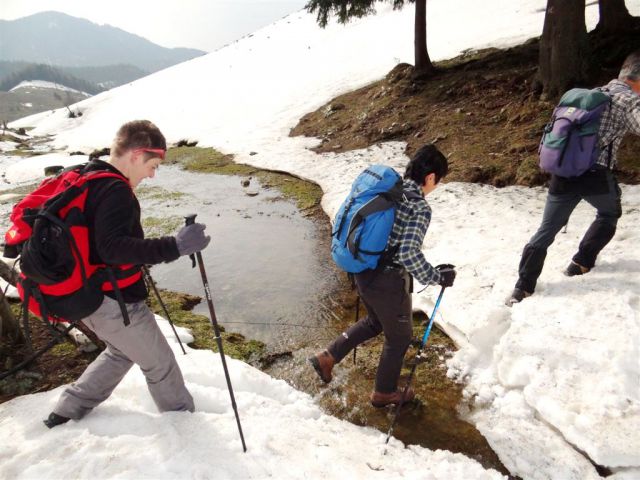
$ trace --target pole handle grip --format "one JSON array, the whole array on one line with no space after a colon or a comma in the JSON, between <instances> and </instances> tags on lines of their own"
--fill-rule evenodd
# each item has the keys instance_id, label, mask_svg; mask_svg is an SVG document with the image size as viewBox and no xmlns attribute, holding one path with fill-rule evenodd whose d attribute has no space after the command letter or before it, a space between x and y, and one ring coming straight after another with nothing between
<instances>
[{"instance_id":1,"label":"pole handle grip","mask_svg":"<svg viewBox=\"0 0 640 480\"><path fill-rule=\"evenodd\" d=\"M195 219L197 215L198 214L189 214L184 217L185 219L185 226L191 225L195 223ZM196 259L195 254L192 254L188 256L191 259L192 263L192 268L196 268Z\"/></svg>"}]
</instances>

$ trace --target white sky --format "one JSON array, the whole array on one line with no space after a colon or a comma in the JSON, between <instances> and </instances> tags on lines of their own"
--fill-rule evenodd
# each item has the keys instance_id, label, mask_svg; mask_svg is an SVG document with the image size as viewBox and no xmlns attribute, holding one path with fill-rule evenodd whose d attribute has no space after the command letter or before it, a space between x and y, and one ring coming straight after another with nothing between
<instances>
[{"instance_id":1,"label":"white sky","mask_svg":"<svg viewBox=\"0 0 640 480\"><path fill-rule=\"evenodd\" d=\"M0 19L11 20L43 11L59 11L74 16L87 19L98 24L108 24L143 37L165 47L187 47L210 51L239 38L288 14L303 8L308 0L184 0L180 2L163 0L110 0L105 2L92 0L0 0Z\"/></svg>"}]
</instances>

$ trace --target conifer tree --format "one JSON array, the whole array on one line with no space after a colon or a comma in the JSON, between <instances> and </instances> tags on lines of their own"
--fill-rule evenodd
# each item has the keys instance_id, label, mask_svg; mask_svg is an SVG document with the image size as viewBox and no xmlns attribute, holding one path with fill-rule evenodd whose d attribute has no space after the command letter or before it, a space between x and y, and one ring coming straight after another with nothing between
<instances>
[{"instance_id":1,"label":"conifer tree","mask_svg":"<svg viewBox=\"0 0 640 480\"><path fill-rule=\"evenodd\" d=\"M585 21L585 0L547 0L547 5L542 36L540 41L539 58L539 78L542 84L544 94L550 98L555 98L569 88L581 83L586 80L589 54L589 47Z\"/></svg>"},{"instance_id":2,"label":"conifer tree","mask_svg":"<svg viewBox=\"0 0 640 480\"><path fill-rule=\"evenodd\" d=\"M634 17L631 16L625 4L625 0L599 0L599 21L596 29L606 34L620 32L629 29L633 24Z\"/></svg>"},{"instance_id":3,"label":"conifer tree","mask_svg":"<svg viewBox=\"0 0 640 480\"><path fill-rule=\"evenodd\" d=\"M311 13L317 12L317 22L323 28L327 25L330 14L335 14L339 23L346 23L353 18L359 18L375 13L374 5L376 0L310 0L305 8ZM436 71L428 55L427 44L426 19L426 0L387 0L392 3L394 9L400 9L407 3L415 3L414 43L415 73L421 75L428 75Z\"/></svg>"}]
</instances>

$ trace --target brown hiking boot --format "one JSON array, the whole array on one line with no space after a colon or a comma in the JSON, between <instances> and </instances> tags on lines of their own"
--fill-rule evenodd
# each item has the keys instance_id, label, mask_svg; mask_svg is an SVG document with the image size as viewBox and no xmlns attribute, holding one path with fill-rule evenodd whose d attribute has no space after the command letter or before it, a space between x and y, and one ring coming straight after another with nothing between
<instances>
[{"instance_id":1,"label":"brown hiking boot","mask_svg":"<svg viewBox=\"0 0 640 480\"><path fill-rule=\"evenodd\" d=\"M568 266L564 271L563 273L567 276L571 276L582 275L587 273L591 270L590 269L579 264L573 261L571 261L571 262Z\"/></svg>"},{"instance_id":2,"label":"brown hiking boot","mask_svg":"<svg viewBox=\"0 0 640 480\"><path fill-rule=\"evenodd\" d=\"M331 354L327 350L323 350L325 351L316 354L308 359L311 364L314 368L323 382L328 384L332 379L332 370L335 364L335 360Z\"/></svg>"},{"instance_id":3,"label":"brown hiking boot","mask_svg":"<svg viewBox=\"0 0 640 480\"><path fill-rule=\"evenodd\" d=\"M398 390L395 392L390 393L374 392L371 394L370 399L372 406L379 408L385 407L389 405L396 405L401 402L403 390ZM402 402L404 404L412 401L415 397L415 393L413 389L409 387Z\"/></svg>"}]
</instances>

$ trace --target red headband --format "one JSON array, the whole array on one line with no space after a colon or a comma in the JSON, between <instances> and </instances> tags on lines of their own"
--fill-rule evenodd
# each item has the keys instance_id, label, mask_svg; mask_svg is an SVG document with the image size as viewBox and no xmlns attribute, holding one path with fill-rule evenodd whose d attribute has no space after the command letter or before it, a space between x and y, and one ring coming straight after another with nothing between
<instances>
[{"instance_id":1,"label":"red headband","mask_svg":"<svg viewBox=\"0 0 640 480\"><path fill-rule=\"evenodd\" d=\"M166 152L164 149L148 148L137 148L132 150L133 154L137 153L144 152L156 154L158 157L164 160Z\"/></svg>"}]
</instances>

